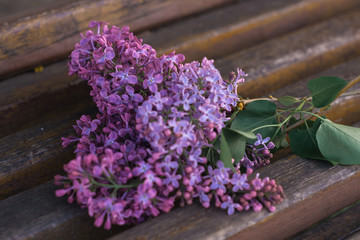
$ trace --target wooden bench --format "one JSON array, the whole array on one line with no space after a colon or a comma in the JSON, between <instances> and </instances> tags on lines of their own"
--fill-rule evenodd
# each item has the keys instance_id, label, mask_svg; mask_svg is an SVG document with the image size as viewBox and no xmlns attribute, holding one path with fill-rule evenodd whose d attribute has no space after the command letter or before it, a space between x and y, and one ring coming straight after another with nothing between
<instances>
[{"instance_id":1,"label":"wooden bench","mask_svg":"<svg viewBox=\"0 0 360 240\"><path fill-rule=\"evenodd\" d=\"M97 111L89 95L89 86L75 77L67 77L67 56L79 39L79 33L86 31L89 20L102 20L118 26L127 25L161 54L175 50L185 54L187 61L198 60L205 56L215 59L215 64L226 78L230 71L240 67L250 75L241 87L241 95L250 97L291 95L302 96L309 94L305 88L307 81L318 76L331 75L350 80L360 75L360 0L275 0L271 1L255 0L181 0L147 0L143 1L115 0L40 1L43 5L17 9L16 2L20 5L21 0L4 0L4 5L13 6L13 10L2 10L0 40L0 239L239 239L282 239L292 237L296 239L356 239L360 225L360 166L333 166L325 162L299 158L286 149L276 156L272 164L259 170L260 175L275 178L283 187L288 199L277 206L277 212L243 212L228 216L221 209L204 209L197 203L182 208L178 207L168 213L135 226L115 227L108 231L93 226L93 219L88 216L87 211L74 204L69 205L65 198L56 198L54 192L56 188L52 180L55 174L63 173L62 165L75 157L71 149L62 149L60 138L69 135L76 120L83 114L92 114ZM360 95L340 99L326 114L331 120L360 127ZM45 69L38 73L32 69L42 65ZM360 85L355 85L353 89L360 89Z\"/></svg>"}]
</instances>

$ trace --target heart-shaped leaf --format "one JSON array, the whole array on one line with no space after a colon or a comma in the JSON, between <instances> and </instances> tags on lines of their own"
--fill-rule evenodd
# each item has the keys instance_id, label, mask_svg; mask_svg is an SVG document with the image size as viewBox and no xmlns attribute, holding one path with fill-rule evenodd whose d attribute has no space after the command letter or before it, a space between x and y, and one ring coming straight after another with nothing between
<instances>
[{"instance_id":1,"label":"heart-shaped leaf","mask_svg":"<svg viewBox=\"0 0 360 240\"><path fill-rule=\"evenodd\" d=\"M247 104L246 109L238 113L231 125L231 129L246 132L250 132L254 129L261 126L273 124L277 123L275 118L276 110L276 105L270 101L262 100L258 100ZM272 137L276 130L276 127L269 127L263 128L258 130L253 133L255 134L260 133L264 138L269 136ZM248 139L247 142L250 143L254 143L255 140Z\"/></svg>"},{"instance_id":2,"label":"heart-shaped leaf","mask_svg":"<svg viewBox=\"0 0 360 240\"><path fill-rule=\"evenodd\" d=\"M321 125L318 130L316 134L316 138L318 143L319 148L322 154L326 159L343 164L360 164L360 129L354 127L337 124L331 121L326 119Z\"/></svg>"},{"instance_id":3,"label":"heart-shaped leaf","mask_svg":"<svg viewBox=\"0 0 360 240\"><path fill-rule=\"evenodd\" d=\"M336 77L331 76L328 76L324 77L320 77L309 81L307 85L311 92L312 100L313 105L318 108L324 107L331 103L333 101L334 101L339 92L347 85L347 81L343 79Z\"/></svg>"},{"instance_id":4,"label":"heart-shaped leaf","mask_svg":"<svg viewBox=\"0 0 360 240\"><path fill-rule=\"evenodd\" d=\"M235 161L235 162L239 162L243 157L245 153L246 141L245 137L243 135L239 134L231 129L227 128L223 128L221 132L220 151L220 159L224 162L224 166L232 168L234 170L232 159L236 160Z\"/></svg>"},{"instance_id":5,"label":"heart-shaped leaf","mask_svg":"<svg viewBox=\"0 0 360 240\"><path fill-rule=\"evenodd\" d=\"M220 155L217 150L212 147L211 147L207 149L207 152L206 157L209 163L217 164L215 163L220 160Z\"/></svg>"},{"instance_id":6,"label":"heart-shaped leaf","mask_svg":"<svg viewBox=\"0 0 360 240\"><path fill-rule=\"evenodd\" d=\"M321 123L320 118L315 121L310 121L310 120L306 122L308 126L307 128L305 124L300 128L294 129L289 132L290 146L293 152L299 156L304 158L317 159L326 160L319 150L318 144L316 138L316 133Z\"/></svg>"}]
</instances>

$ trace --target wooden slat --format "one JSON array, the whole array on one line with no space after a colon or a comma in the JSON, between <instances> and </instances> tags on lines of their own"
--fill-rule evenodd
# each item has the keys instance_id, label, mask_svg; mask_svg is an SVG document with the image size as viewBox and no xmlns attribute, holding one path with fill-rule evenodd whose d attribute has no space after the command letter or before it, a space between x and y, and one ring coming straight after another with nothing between
<instances>
[{"instance_id":1,"label":"wooden slat","mask_svg":"<svg viewBox=\"0 0 360 240\"><path fill-rule=\"evenodd\" d=\"M0 2L1 6L0 11L0 22L6 22L13 21L20 18L24 18L27 16L38 14L45 11L48 11L55 8L61 7L68 4L72 2L78 1L80 0L64 0L60 1L56 0L37 0L35 5L33 1L25 0L1 0Z\"/></svg>"},{"instance_id":2,"label":"wooden slat","mask_svg":"<svg viewBox=\"0 0 360 240\"><path fill-rule=\"evenodd\" d=\"M277 211L273 214L263 211L259 213L251 212L246 212L229 216L222 210L211 208L207 210L196 204L182 208L176 209L155 219L137 226L111 238L112 240L119 239L184 239L190 236L194 239L222 239L226 238L233 239L283 239L292 235L300 230L309 226L336 211L360 198L360 166L353 166L349 167L339 166L333 167L329 164L321 161L306 160L293 156L273 163L261 171L262 176L269 176L276 179L283 187L288 197L283 203L277 206Z\"/></svg>"},{"instance_id":3,"label":"wooden slat","mask_svg":"<svg viewBox=\"0 0 360 240\"><path fill-rule=\"evenodd\" d=\"M43 73L30 73L7 80L0 83L0 112L2 116L0 123L0 137L8 135L14 132L23 130L51 119L59 119L76 114L82 110L95 105L90 96L90 89L85 82L81 82L74 77L68 77L66 73L66 62L61 62L48 67Z\"/></svg>"},{"instance_id":4,"label":"wooden slat","mask_svg":"<svg viewBox=\"0 0 360 240\"><path fill-rule=\"evenodd\" d=\"M259 43L270 38L278 37L283 34L307 25L327 18L353 8L360 5L359 0L307 0L303 1L295 0L279 0L267 1L265 5L263 0L253 0L251 1L239 1L235 4L223 8L203 15L193 17L169 26L161 28L149 34L140 35L146 42L150 42L155 49L160 53L167 53L171 52L175 49L185 55L187 61L200 60L205 56L209 58L217 58L228 55L240 50Z\"/></svg>"},{"instance_id":5,"label":"wooden slat","mask_svg":"<svg viewBox=\"0 0 360 240\"><path fill-rule=\"evenodd\" d=\"M360 70L358 66L360 66L360 56L358 58L348 61L318 73L299 81L270 93L273 97L279 97L287 95L298 97L311 96L310 92L307 87L307 83L312 79L323 76L334 76L339 77L345 79L349 81L355 78L360 75ZM338 121L344 124L353 124L355 119L360 119L360 112L352 110L358 108L360 99L357 97L352 98L344 97L346 98L340 97L331 104L337 107L331 108L325 113L329 119ZM348 90L348 92L352 91L356 91L360 90L360 82Z\"/></svg>"},{"instance_id":6,"label":"wooden slat","mask_svg":"<svg viewBox=\"0 0 360 240\"><path fill-rule=\"evenodd\" d=\"M354 206L348 207L340 213L330 218L325 220L305 231L299 234L292 238L294 240L305 240L320 239L318 240L325 239L323 240L330 239L344 239L351 236L355 231L360 230L360 201Z\"/></svg>"},{"instance_id":7,"label":"wooden slat","mask_svg":"<svg viewBox=\"0 0 360 240\"><path fill-rule=\"evenodd\" d=\"M250 74L245 86L241 86L242 92L246 92L246 96L254 95L255 89L257 96L282 87L290 82L313 73L316 69L313 65L323 68L360 54L360 51L356 44L360 42L360 33L358 17L355 13L331 19L316 26L304 29L293 34L289 37L278 38L247 50L242 51L232 57L231 61L227 58L215 62L227 79L228 71L241 67ZM81 107L90 104L91 98L87 97L88 91L84 83L79 85L75 78L66 77L66 61L46 67L43 73L29 73L0 82L0 112L3 117L0 125L8 127L0 127L0 136L8 135L13 132L50 119L57 113L64 113L68 110L74 112L79 111ZM155 32L152 39L164 39L167 32ZM26 112L26 125L21 118L17 117ZM284 61L284 55L292 57L292 61ZM282 61L282 63L274 67L274 63ZM269 87L269 81L276 82ZM207 52L212 54L213 47ZM50 99L52 101L51 105L47 103ZM203 23L209 18L203 18ZM71 104L77 102L77 107ZM255 21L250 18L247 22ZM263 15L264 20L268 15ZM296 40L300 44L295 44Z\"/></svg>"},{"instance_id":8,"label":"wooden slat","mask_svg":"<svg viewBox=\"0 0 360 240\"><path fill-rule=\"evenodd\" d=\"M61 145L61 138L70 135L73 131L72 126L81 114L77 114L69 118L65 118L59 121L45 123L16 133L0 139L0 192L0 200L17 193L50 180L56 174L60 173L64 164L73 158L72 148L63 149ZM85 114L95 110L92 108L83 112Z\"/></svg>"},{"instance_id":9,"label":"wooden slat","mask_svg":"<svg viewBox=\"0 0 360 240\"><path fill-rule=\"evenodd\" d=\"M356 78L360 73L360 68L359 70L360 62L360 57L350 60L338 65L329 68L324 71L319 72L301 80L277 90L270 93L272 95L278 97L289 95L297 97L303 97L304 92L308 96L310 96L310 92L307 87L307 83L312 79L323 76L333 76L342 78L350 81L352 79ZM354 88L359 89L360 87L360 83L358 83L351 89L348 91L354 91ZM269 95L268 93L263 96Z\"/></svg>"},{"instance_id":10,"label":"wooden slat","mask_svg":"<svg viewBox=\"0 0 360 240\"><path fill-rule=\"evenodd\" d=\"M24 231L24 223L6 225L6 230L3 235L0 235L0 239L3 239L2 236L12 236L18 232L25 234L20 239L24 239L28 236L46 236L45 240L57 237L58 235L65 236L69 239L75 238L72 232L74 228L83 229L87 229L82 237L86 240L87 231L93 231L92 222L87 215L86 211L74 211L71 215L69 212L65 198L61 198L63 202L56 201L54 196L48 193L55 190L51 182L41 186L30 189L16 196L7 199L0 202L0 216L8 216L8 218L0 220L0 226L3 225L1 221L8 222L13 222L16 220L12 217L17 216L20 220L22 218L17 207L9 209L3 205L3 201L7 204L19 202L22 204L28 200L17 200L20 199L30 199L36 196L42 196L35 198L42 202L47 202L49 206L46 211L41 211L41 215L33 219L28 222L29 218L25 217L27 224ZM29 156L25 150L21 151L26 154L20 155L18 151L12 151L14 157L7 160L7 166L13 166L10 172L4 173L11 177L9 181L12 186L12 194L15 188L19 188L24 189L35 184L31 183L31 179L40 176L44 179L45 175L48 179L53 177L54 172L60 171L60 165L72 158L70 153L64 154L61 150L60 142L56 141L62 136L63 131L58 132L58 137L51 137L47 143L44 139L52 132L51 128L58 126L54 131L59 128L70 130L70 126L73 120L69 120L66 127L64 123L54 123L43 129L45 137L39 136L39 140L31 141L33 146L24 145L21 149L27 146L30 149L35 151L32 162L35 165L46 166L39 171L34 169L24 178L21 177L21 171L15 167L30 161ZM316 183L316 181L327 181L334 173L334 179L341 180L337 178L339 174L344 178L349 177L360 169L354 169L347 167L339 167L334 170L330 165L323 162L308 160L303 160L293 156L286 160L280 160L276 162L285 162L282 170L280 167L277 173L273 170L262 173L262 176L278 177L279 173L286 172L285 169L291 169L303 179L309 178L308 183ZM17 139L30 139L34 134L22 134L18 133L14 137L10 136L4 139L4 142L8 142L8 146L18 141ZM40 210L34 207L32 200L28 204L22 205L23 214L28 214L32 211L36 212ZM345 101L339 106L334 107L334 112L339 114L337 119L341 119L345 115L350 115L346 112L339 111L349 102ZM350 111L353 115L352 121L360 119L360 110L357 105L353 105ZM289 185L285 190L288 196L300 196L302 192L297 195L292 189L293 185ZM208 210L203 209L196 205L196 214L202 214L208 216ZM191 207L188 213L188 208L173 210L176 212L181 212L185 210L186 219L194 209ZM184 223L180 226L184 230L188 229L185 225L191 226L196 229L197 225L191 220L188 224ZM279 182L282 184L293 183L291 179L287 179ZM1 188L2 196L9 195L6 190ZM23 170L31 169L31 165L23 166ZM37 148L47 149L47 151L42 151L36 152ZM343 206L348 203L341 202L338 204ZM258 216L263 216L268 214L264 212ZM255 217L253 221L256 221L256 214L249 217ZM1 209L6 209L6 214L2 212ZM148 224L155 224L152 219ZM56 211L48 211L48 209L56 209ZM224 212L215 210L215 212L220 212L224 215ZM360 98L357 98L354 102L358 102ZM277 169L277 165L274 165L273 169ZM1 170L6 168L0 165ZM36 225L40 225L41 229L37 228ZM313 176L319 176L314 180ZM7 141L7 139L15 139L10 141ZM243 212L237 215L242 216ZM13 175L11 171L16 171ZM41 193L43 191L47 192L45 194ZM340 67L337 71L341 72ZM269 165L272 169L273 164ZM65 216L69 215L67 218L62 217ZM201 224L201 218L198 223ZM8 150L9 147L3 148ZM170 218L175 216L169 215ZM159 222L160 225L165 223ZM39 132L39 129L34 130ZM331 215L331 212L326 213ZM181 217L179 221L183 220ZM54 158L55 155L58 159ZM293 184L299 184L297 182ZM7 186L3 184L1 186ZM322 218L327 216L321 216ZM168 218L166 221L170 221ZM0 232L2 232L1 226ZM24 233L28 232L28 235ZM198 215L193 216L197 217Z\"/></svg>"},{"instance_id":11,"label":"wooden slat","mask_svg":"<svg viewBox=\"0 0 360 240\"><path fill-rule=\"evenodd\" d=\"M291 155L260 170L261 176L268 176L276 179L283 187L288 197L283 203L277 206L277 211L273 214L263 211L259 213L251 212L238 213L228 217L223 210L213 208L205 209L198 204L175 209L168 213L134 227L114 237L113 239L185 239L190 236L194 239L220 239L237 234L246 234L236 236L240 239L280 239L291 235L307 227L360 198L360 166L332 166L328 163L323 161L307 160ZM64 197L59 199L54 196L55 187L52 181L23 192L0 202L0 239L26 239L30 237L37 239L87 239L95 233L102 237L113 235L114 232L107 232L92 226L92 221L85 210L75 205L69 205ZM252 226L256 229L249 232L242 232ZM116 233L126 228L113 227ZM264 232L266 236L252 235ZM273 238L268 238L270 230Z\"/></svg>"},{"instance_id":12,"label":"wooden slat","mask_svg":"<svg viewBox=\"0 0 360 240\"><path fill-rule=\"evenodd\" d=\"M19 141L19 139L27 139L31 138L40 124L50 117L45 114L41 117L36 116L44 112L44 109L55 108L47 114L54 114L54 119L52 124L60 129L67 129L71 131L70 125L75 123L74 119L64 120L59 119L71 118L75 113L81 114L86 107L92 103L91 98L87 96L89 90L85 86L85 82L83 88L73 86L62 91L49 92L45 97L36 98L36 108L31 108L33 102L26 104L19 104L19 108L11 111L16 113L27 112L28 121L30 125L26 125L27 123L22 123L24 118L15 118L16 114L12 114L8 119L6 114L3 114L2 122L6 127L0 128L5 132L9 132L9 129L13 131L20 123L28 127L37 122L36 126L26 131L12 134L2 140L8 146L16 146L15 142ZM2 181L6 182L12 186L12 191L10 192L9 188L5 188L0 194L5 197L12 193L18 192L41 182L35 180L36 184L31 181L26 181L26 178L20 178L17 172L8 171L3 174ZM331 113L336 115L329 117L335 119L341 118L341 121L348 123L346 117L351 119L350 111L356 120L360 114L357 110L357 98L353 98L352 100L348 100L348 104L340 107ZM360 62L360 58L358 58L338 66L333 71L344 77L348 80L350 80L360 74L360 70L356 67ZM22 155L17 155L15 151L13 155L9 155L10 151L4 146L0 152L0 156L4 156L2 161L5 161L16 166L20 165L16 162L23 162ZM51 152L46 152L44 156L40 154L33 154L33 160L34 164L47 165L51 165L55 155ZM47 140L47 134L37 136L36 141L32 141L34 146L43 147ZM34 84L35 88L29 88L29 91L36 92L36 89L48 86L45 81L38 83L30 78L29 84ZM51 173L47 173L42 167L32 171L34 175L48 176L45 179L51 178ZM61 152L60 139L63 133L60 130L57 138L59 142L53 142L51 144L57 143L56 149L57 153ZM60 165L57 164L53 167L54 171L59 171ZM260 45L260 47L264 53L270 50ZM43 79L46 79L50 74L44 72ZM58 84L66 84L66 81L75 81L70 79ZM305 85L300 83L299 86L292 86L297 88ZM304 86L298 93L305 91ZM281 57L274 54L274 59ZM258 71L262 71L260 64ZM326 71L322 75L329 75ZM53 102L47 99L55 99ZM269 69L269 74L271 74L271 69ZM61 121L61 125L56 123ZM12 178L14 175L19 177ZM58 112L61 115L56 115ZM26 145L21 146L26 148ZM54 141L56 139L54 134ZM264 74L267 72L263 71Z\"/></svg>"},{"instance_id":13,"label":"wooden slat","mask_svg":"<svg viewBox=\"0 0 360 240\"><path fill-rule=\"evenodd\" d=\"M139 0L135 1L125 0L103 0L99 1L91 0L84 0L73 3L69 5L12 22L5 22L0 29L0 76L17 72L22 69L28 69L33 66L65 57L70 51L74 47L74 43L78 40L78 34L86 29L89 22L95 19L109 22L116 25L129 25L133 31L139 31L143 29L147 29L169 21L205 10L233 0L200 0L196 1L186 0L181 1L169 0L149 0L143 1Z\"/></svg>"},{"instance_id":14,"label":"wooden slat","mask_svg":"<svg viewBox=\"0 0 360 240\"><path fill-rule=\"evenodd\" d=\"M247 49L216 62L215 65L220 69L223 75L237 67L240 67L249 74L246 84L240 86L239 89L240 94L247 97L258 97L297 81L318 71L340 63L351 58L360 55L360 11L358 10L352 12L308 28L280 38L271 40L253 48Z\"/></svg>"},{"instance_id":15,"label":"wooden slat","mask_svg":"<svg viewBox=\"0 0 360 240\"><path fill-rule=\"evenodd\" d=\"M74 78L65 78L64 63L53 64L51 70L39 74L29 73L0 83L0 111L4 117L0 123L11 127L2 133L7 136L0 139L0 198L10 197L0 202L0 239L88 239L97 238L104 239L125 229L116 227L112 233L93 227L93 219L87 216L86 211L75 205L68 205L65 198L57 199L54 195L55 186L50 182L34 187L52 178L54 174L60 171L62 164L74 157L70 149L62 150L60 144L60 137L67 135L79 114L93 111L85 83L80 83ZM240 213L230 217L221 210L212 208L207 210L195 205L177 209L126 231L113 239L129 238L160 239L206 238L217 239L225 237L259 239L269 239L269 231L274 239L288 237L322 219L359 198L360 166L340 167L333 167L324 162L301 159L292 155L280 160L261 170L262 176L275 177L283 186L289 198L279 206L277 213L271 214L264 211L260 213ZM317 70L323 69L359 55L359 50L355 47L359 42L359 10L346 15L328 20L316 26L305 29L291 35L289 39L285 37L265 43L254 48L240 52L234 61L255 77L250 80L262 86L269 79L263 77L273 74L283 74L283 80L276 82L276 86L256 93L258 96L312 74ZM360 120L359 97L353 97L338 103L330 113L333 119L342 122L349 123ZM344 1L345 7L339 6L339 11L335 11L336 1L327 1L332 8L324 4L324 14L314 18L316 21L345 10L352 4L357 5L359 1ZM347 78L343 65L335 66L334 71L342 72L339 76L349 80L359 74L356 59L347 63L353 65ZM257 30L262 29L260 16L275 17L270 14L257 15L252 16L259 23L254 25ZM204 44L212 38L193 36L195 48L201 39ZM302 1L295 6L324 2L320 0ZM300 14L290 7L284 7L286 13ZM271 33L261 33L254 35L266 38L272 37ZM308 9L305 15L319 11L320 4L312 10ZM263 61L260 57L252 58L251 52L269 58ZM301 68L302 64L315 64L317 68ZM167 31L156 30L151 33L162 35ZM305 44L290 44L297 38ZM271 64L277 61L285 61L284 65ZM297 27L284 24L290 28L282 31L288 31ZM225 42L230 44L234 38L230 37ZM161 51L168 51L165 44ZM299 20L296 24L308 24ZM21 191L25 191L17 195L9 196ZM275 2L286 4L283 0ZM315 33L325 37L316 37ZM50 110L46 115L41 113ZM239 6L240 2L231 6ZM210 28L203 32L211 32ZM201 49L197 54L203 54ZM295 71L295 78L291 71ZM288 44L287 48L281 45ZM257 60L260 64L255 66ZM218 36L226 36L222 33ZM281 59L285 52L285 58ZM220 66L224 69L228 66ZM217 10L208 15L214 14Z\"/></svg>"},{"instance_id":16,"label":"wooden slat","mask_svg":"<svg viewBox=\"0 0 360 240\"><path fill-rule=\"evenodd\" d=\"M353 233L353 234L349 236L345 239L339 239L342 240L356 240L360 239L360 228L359 230Z\"/></svg>"},{"instance_id":17,"label":"wooden slat","mask_svg":"<svg viewBox=\"0 0 360 240\"><path fill-rule=\"evenodd\" d=\"M337 166L333 167L325 162L313 160L304 160L293 155L272 163L266 168L260 170L261 176L269 176L276 179L283 187L288 197L285 202L279 205L276 214L262 212L260 216L255 213L243 213L235 217L221 214L221 210L213 209L207 212L199 206L188 206L184 209L177 209L169 215L165 214L159 218L130 229L109 239L181 239L190 236L195 239L283 239L289 237L306 228L346 206L360 199L360 166ZM352 79L360 73L357 67L360 59L358 58L317 74L293 85L292 92L288 93L285 89L280 89L276 92L280 95L291 94L296 91L300 97L304 94L306 84L309 80L318 76L330 75L334 73L339 77ZM360 119L360 111L356 111L360 98L356 96L353 100L345 99L336 103L328 114L331 119L341 121L347 124L353 123L355 119ZM348 168L352 168L348 174L344 172ZM360 127L359 121L355 126Z\"/></svg>"},{"instance_id":18,"label":"wooden slat","mask_svg":"<svg viewBox=\"0 0 360 240\"><path fill-rule=\"evenodd\" d=\"M63 239L103 239L112 235L120 231L121 227L114 227L112 231L97 228L93 226L93 220L88 217L86 209L81 209L75 204L69 205L65 198L56 198L54 194L56 187L52 181L34 188L9 198L0 202L0 239L4 240L13 239L54 239L58 240Z\"/></svg>"}]
</instances>

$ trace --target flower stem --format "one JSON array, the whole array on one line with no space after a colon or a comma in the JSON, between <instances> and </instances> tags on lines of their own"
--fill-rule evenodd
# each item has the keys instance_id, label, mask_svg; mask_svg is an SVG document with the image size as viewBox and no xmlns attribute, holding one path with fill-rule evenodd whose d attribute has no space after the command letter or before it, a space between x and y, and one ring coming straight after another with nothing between
<instances>
[{"instance_id":1,"label":"flower stem","mask_svg":"<svg viewBox=\"0 0 360 240\"><path fill-rule=\"evenodd\" d=\"M253 132L254 132L260 129L270 127L279 127L282 125L280 124L269 124L271 125L266 125L260 126L250 131Z\"/></svg>"},{"instance_id":2,"label":"flower stem","mask_svg":"<svg viewBox=\"0 0 360 240\"><path fill-rule=\"evenodd\" d=\"M348 84L345 88L341 90L339 94L337 95L336 99L340 97L344 97L349 96L358 95L360 94L360 90L350 92L346 93L345 92L357 83L360 82L360 75L354 79L350 82ZM286 132L288 132L298 127L304 123L304 122L309 120L313 117L314 117L313 115L309 115L300 121L288 127L285 131ZM320 110L320 112L323 112L330 104ZM310 100L313 98L309 97L308 100Z\"/></svg>"},{"instance_id":3,"label":"flower stem","mask_svg":"<svg viewBox=\"0 0 360 240\"><path fill-rule=\"evenodd\" d=\"M116 189L123 188L132 188L138 186L135 184L124 185L112 184L106 184L100 183L96 181L91 181L93 184L104 187Z\"/></svg>"}]
</instances>

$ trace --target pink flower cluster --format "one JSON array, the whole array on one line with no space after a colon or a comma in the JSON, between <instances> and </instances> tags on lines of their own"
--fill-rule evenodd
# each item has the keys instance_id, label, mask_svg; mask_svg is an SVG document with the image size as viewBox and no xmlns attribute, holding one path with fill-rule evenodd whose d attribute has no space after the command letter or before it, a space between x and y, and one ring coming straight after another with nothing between
<instances>
[{"instance_id":1,"label":"pink flower cluster","mask_svg":"<svg viewBox=\"0 0 360 240\"><path fill-rule=\"evenodd\" d=\"M213 61L205 58L201 61L183 64L184 55L172 53L157 58L156 51L150 46L145 44L130 32L128 27L118 28L113 25L110 29L107 23L92 21L89 26L98 28L97 34L89 30L72 52L69 67L70 74L76 74L88 82L92 89L90 93L97 105L99 112L94 120L89 116L82 116L74 127L77 137L62 138L64 147L73 142L77 142L76 158L64 166L67 176L55 176L55 183L64 187L56 191L57 196L68 195L68 202L76 200L79 204L88 208L89 215L95 217L95 225L100 227L103 223L107 230L114 224L120 225L140 222L151 216L170 211L175 206L175 200L179 200L180 205L191 204L196 197L204 207L209 207L213 199L215 206L227 209L229 215L236 211L247 210L251 208L259 212L264 205L270 212L275 210L273 205L281 201L284 196L281 186L276 185L275 181L267 178L261 179L257 176L251 180L247 179L253 169L243 163L248 172L241 174L239 165L235 173L220 161L209 163L203 153L204 148L212 146L212 142L218 135L229 119L229 115L238 102L236 87L243 79L244 74L241 70L228 81L223 80L219 72L213 65ZM268 146L261 142L264 147L260 149L262 156L269 156Z\"/></svg>"}]
</instances>

